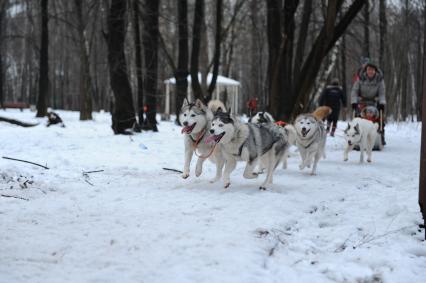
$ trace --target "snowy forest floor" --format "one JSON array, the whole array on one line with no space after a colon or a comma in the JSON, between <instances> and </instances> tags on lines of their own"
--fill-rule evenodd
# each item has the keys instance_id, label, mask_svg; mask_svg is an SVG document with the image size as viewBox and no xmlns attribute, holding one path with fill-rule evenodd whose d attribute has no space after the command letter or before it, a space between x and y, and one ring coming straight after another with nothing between
<instances>
[{"instance_id":1,"label":"snowy forest floor","mask_svg":"<svg viewBox=\"0 0 426 283\"><path fill-rule=\"evenodd\" d=\"M298 170L299 156L293 147L287 171L278 166L273 183L266 192L257 190L265 175L254 181L242 178L243 164L239 164L231 176L231 186L224 190L222 182L212 184L208 181L214 174L214 165L207 160L200 178L194 176L195 161L191 167L191 176L184 181L178 173L161 169L165 167L183 170L183 138L174 122L160 122L159 133L148 132L132 136L114 136L110 127L110 114L94 112L94 121L79 122L77 112L58 111L67 127L45 127L46 120L34 118L35 112L9 110L0 112L0 116L10 117L29 122L40 121L39 126L25 128L0 123L0 155L32 161L48 166L50 170L24 163L0 158L0 282L297 282L423 282L426 272L426 244L418 228L421 218L418 205L419 156L421 126L417 123L387 124L387 145L383 151L373 153L373 164L358 164L359 152L351 152L348 162L343 162L343 129L347 124L340 122L338 136L327 139L327 158L318 164L318 176L310 176L308 170ZM82 174L94 170L104 170L96 173Z\"/></svg>"}]
</instances>

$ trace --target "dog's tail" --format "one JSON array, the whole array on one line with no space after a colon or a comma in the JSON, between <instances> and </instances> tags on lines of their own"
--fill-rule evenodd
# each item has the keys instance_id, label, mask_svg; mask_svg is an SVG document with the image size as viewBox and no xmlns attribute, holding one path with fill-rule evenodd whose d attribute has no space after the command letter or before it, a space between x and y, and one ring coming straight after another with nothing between
<instances>
[{"instance_id":1,"label":"dog's tail","mask_svg":"<svg viewBox=\"0 0 426 283\"><path fill-rule=\"evenodd\" d=\"M290 124L287 124L284 128L287 134L288 140L289 145L295 145L296 141L296 134L297 136L296 130L294 126Z\"/></svg>"},{"instance_id":2,"label":"dog's tail","mask_svg":"<svg viewBox=\"0 0 426 283\"><path fill-rule=\"evenodd\" d=\"M312 114L317 120L322 121L329 115L332 113L332 109L330 107L326 106L321 106L317 108Z\"/></svg>"},{"instance_id":3,"label":"dog's tail","mask_svg":"<svg viewBox=\"0 0 426 283\"><path fill-rule=\"evenodd\" d=\"M208 104L208 108L214 113L220 109L221 109L221 111L225 112L227 111L225 106L224 103L219 100L210 100Z\"/></svg>"}]
</instances>

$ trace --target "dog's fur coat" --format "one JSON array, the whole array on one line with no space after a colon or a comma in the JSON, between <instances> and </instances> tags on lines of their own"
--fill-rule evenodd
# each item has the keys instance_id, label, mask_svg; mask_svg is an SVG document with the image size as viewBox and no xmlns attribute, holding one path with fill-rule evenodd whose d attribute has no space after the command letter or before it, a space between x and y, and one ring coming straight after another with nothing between
<instances>
[{"instance_id":1,"label":"dog's fur coat","mask_svg":"<svg viewBox=\"0 0 426 283\"><path fill-rule=\"evenodd\" d=\"M259 159L262 164L266 165L267 172L265 180L259 189L265 189L266 184L273 182L273 173L276 167L289 146L287 137L280 127L274 124L257 125L252 123L244 124L232 117L227 112L217 111L212 122L211 131L213 136L211 140L221 145L223 156L226 161L225 167L223 175L225 189L230 185L230 174L235 169L237 161L245 161L246 165L243 176L248 179L257 178L258 174L253 171Z\"/></svg>"},{"instance_id":2,"label":"dog's fur coat","mask_svg":"<svg viewBox=\"0 0 426 283\"><path fill-rule=\"evenodd\" d=\"M372 152L375 142L377 133L378 125L368 120L360 118L354 118L348 125L348 126L344 132L347 144L346 148L344 152L344 161L348 161L348 153L352 150L355 145L359 145L360 149L360 163L364 163L364 150L367 154L367 161L372 163Z\"/></svg>"}]
</instances>

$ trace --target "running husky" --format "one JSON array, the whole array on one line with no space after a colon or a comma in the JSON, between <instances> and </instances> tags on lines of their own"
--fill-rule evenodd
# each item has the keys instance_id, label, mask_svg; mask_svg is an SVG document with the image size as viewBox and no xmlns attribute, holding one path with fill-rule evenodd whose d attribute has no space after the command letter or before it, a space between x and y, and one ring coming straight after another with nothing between
<instances>
[{"instance_id":1,"label":"running husky","mask_svg":"<svg viewBox=\"0 0 426 283\"><path fill-rule=\"evenodd\" d=\"M285 132L280 130L278 126L273 124L258 125L251 123L244 124L232 117L229 112L223 112L219 109L216 113L212 122L210 132L213 135L206 141L221 144L221 148L223 156L226 161L224 173L224 187L227 188L230 184L230 174L235 169L237 161L243 161L247 162L243 176L248 179L258 178L258 174L253 171L259 160L266 165L267 172L265 180L259 189L264 190L267 183L272 183L273 173L276 167L289 146Z\"/></svg>"},{"instance_id":2,"label":"running husky","mask_svg":"<svg viewBox=\"0 0 426 283\"><path fill-rule=\"evenodd\" d=\"M301 157L302 161L299 166L300 170L304 169L306 167L310 167L313 162L313 166L310 175L316 175L317 164L320 158L325 155L326 133L322 121L318 121L312 114L302 114L297 117L295 121L296 139L296 144L299 150Z\"/></svg>"},{"instance_id":3,"label":"running husky","mask_svg":"<svg viewBox=\"0 0 426 283\"><path fill-rule=\"evenodd\" d=\"M289 144L285 153L282 158L283 164L283 169L287 169L287 164L288 164L287 160L289 156L289 149L291 145L295 145L296 139L296 133L294 128L292 124L287 124L284 126L280 126L279 129L284 132L283 134L287 136L287 140ZM273 117L269 112L264 111L262 112L257 112L253 117L249 119L249 123L253 123L259 125L273 124L275 123L275 119ZM262 172L268 167L264 164L260 164L259 167L259 171Z\"/></svg>"},{"instance_id":4,"label":"running husky","mask_svg":"<svg viewBox=\"0 0 426 283\"><path fill-rule=\"evenodd\" d=\"M364 151L368 152L367 153L367 161L371 163L372 152L375 142L377 133L378 125L366 119L359 118L355 118L349 123L347 129L343 132L345 132L345 138L347 142L347 146L344 152L344 161L348 161L348 153L352 150L355 145L359 145L360 149L360 163L364 163Z\"/></svg>"},{"instance_id":5,"label":"running husky","mask_svg":"<svg viewBox=\"0 0 426 283\"><path fill-rule=\"evenodd\" d=\"M212 100L206 107L198 98L194 104L185 99L181 109L180 120L183 126L181 133L185 135L184 139L185 149L185 156L184 167L182 176L185 180L189 176L191 159L194 153L198 156L195 173L197 177L201 175L203 163L208 157L213 163L216 163L216 176L210 181L213 182L218 180L221 178L224 161L219 147L215 147L212 145L205 142L210 134L209 131L212 119L213 119L213 111L217 111L219 109L225 109L224 104L218 100Z\"/></svg>"}]
</instances>

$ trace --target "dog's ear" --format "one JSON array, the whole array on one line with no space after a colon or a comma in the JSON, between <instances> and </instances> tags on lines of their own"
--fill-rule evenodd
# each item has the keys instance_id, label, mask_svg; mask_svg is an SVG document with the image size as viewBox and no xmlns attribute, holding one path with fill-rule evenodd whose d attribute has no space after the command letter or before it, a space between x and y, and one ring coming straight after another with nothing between
<instances>
[{"instance_id":1,"label":"dog's ear","mask_svg":"<svg viewBox=\"0 0 426 283\"><path fill-rule=\"evenodd\" d=\"M195 106L201 109L203 109L205 106L203 102L199 99L196 99L195 104Z\"/></svg>"},{"instance_id":2,"label":"dog's ear","mask_svg":"<svg viewBox=\"0 0 426 283\"><path fill-rule=\"evenodd\" d=\"M347 134L347 133L350 129L350 125L348 122L347 127L344 131L345 134Z\"/></svg>"},{"instance_id":3,"label":"dog's ear","mask_svg":"<svg viewBox=\"0 0 426 283\"><path fill-rule=\"evenodd\" d=\"M360 133L359 128L359 124L357 123L354 128L356 132L356 134L359 134Z\"/></svg>"},{"instance_id":4,"label":"dog's ear","mask_svg":"<svg viewBox=\"0 0 426 283\"><path fill-rule=\"evenodd\" d=\"M189 102L186 96L183 101L182 108L188 106L189 104Z\"/></svg>"},{"instance_id":5,"label":"dog's ear","mask_svg":"<svg viewBox=\"0 0 426 283\"><path fill-rule=\"evenodd\" d=\"M216 115L216 114L220 113L224 112L223 111L222 107L219 106L216 110L214 114Z\"/></svg>"}]
</instances>

